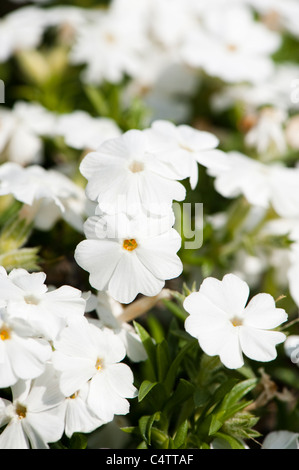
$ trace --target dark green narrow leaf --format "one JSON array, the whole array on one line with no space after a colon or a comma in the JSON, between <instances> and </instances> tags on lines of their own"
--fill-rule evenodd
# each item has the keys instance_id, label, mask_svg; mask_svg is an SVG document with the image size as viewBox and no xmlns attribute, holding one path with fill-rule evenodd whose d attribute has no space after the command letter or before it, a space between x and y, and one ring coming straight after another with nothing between
<instances>
[{"instance_id":1,"label":"dark green narrow leaf","mask_svg":"<svg viewBox=\"0 0 299 470\"><path fill-rule=\"evenodd\" d=\"M144 380L141 384L139 390L138 397L138 401L141 402L147 395L152 389L154 387L157 385L157 382L151 382L147 380Z\"/></svg>"},{"instance_id":2,"label":"dark green narrow leaf","mask_svg":"<svg viewBox=\"0 0 299 470\"><path fill-rule=\"evenodd\" d=\"M165 386L167 391L169 392L171 391L173 387L178 373L179 367L186 354L190 351L191 348L198 344L197 340L191 340L187 342L187 343L181 350L176 357L172 363L169 369L166 377L164 383Z\"/></svg>"},{"instance_id":3,"label":"dark green narrow leaf","mask_svg":"<svg viewBox=\"0 0 299 470\"><path fill-rule=\"evenodd\" d=\"M157 376L156 352L156 347L152 339L146 330L140 324L135 321L133 323L136 331L140 338L142 342L148 356L149 361L151 365L155 376Z\"/></svg>"},{"instance_id":4,"label":"dark green narrow leaf","mask_svg":"<svg viewBox=\"0 0 299 470\"><path fill-rule=\"evenodd\" d=\"M158 379L161 383L165 378L169 369L170 364L170 360L168 346L166 340L164 340L156 346L156 359L158 375Z\"/></svg>"},{"instance_id":5,"label":"dark green narrow leaf","mask_svg":"<svg viewBox=\"0 0 299 470\"><path fill-rule=\"evenodd\" d=\"M185 420L178 428L177 430L173 441L175 445L175 448L180 448L184 446L187 438L189 426L188 420Z\"/></svg>"},{"instance_id":6,"label":"dark green narrow leaf","mask_svg":"<svg viewBox=\"0 0 299 470\"><path fill-rule=\"evenodd\" d=\"M158 421L160 418L160 413L157 412L152 415L148 416L142 416L139 420L139 428L142 436L145 442L149 445L151 444L151 435L152 427L155 421Z\"/></svg>"}]
</instances>

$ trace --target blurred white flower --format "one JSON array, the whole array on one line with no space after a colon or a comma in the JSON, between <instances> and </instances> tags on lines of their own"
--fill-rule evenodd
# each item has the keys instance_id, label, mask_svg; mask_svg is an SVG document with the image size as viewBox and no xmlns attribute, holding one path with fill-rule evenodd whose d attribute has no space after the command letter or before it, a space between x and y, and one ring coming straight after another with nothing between
<instances>
[{"instance_id":1,"label":"blurred white flower","mask_svg":"<svg viewBox=\"0 0 299 470\"><path fill-rule=\"evenodd\" d=\"M287 118L287 114L283 109L269 107L265 107L258 113L256 122L245 135L245 144L250 147L254 147L261 156L262 160L265 154L277 155L281 156L287 151L287 146L284 126Z\"/></svg>"},{"instance_id":2,"label":"blurred white flower","mask_svg":"<svg viewBox=\"0 0 299 470\"><path fill-rule=\"evenodd\" d=\"M153 122L151 127L154 132L169 140L171 146L169 152L169 160L174 159L174 155L177 155L179 164L178 173L180 172L182 167L187 168L188 175L190 179L191 188L194 189L198 181L198 163L208 168L215 168L226 169L226 153L216 149L219 143L219 139L213 134L209 132L199 130L187 125L180 125L176 126L169 121L161 120L157 120Z\"/></svg>"},{"instance_id":3,"label":"blurred white flower","mask_svg":"<svg viewBox=\"0 0 299 470\"><path fill-rule=\"evenodd\" d=\"M277 355L275 346L285 340L286 336L281 332L272 330L287 320L287 314L283 309L275 307L275 302L271 295L265 293L261 293L254 296L246 306L250 290L247 283L233 274L226 274L221 281L211 277L204 280L200 287L199 292L193 292L184 300L184 307L189 314L185 322L185 328L188 333L198 339L199 344L205 353L211 356L218 355L222 363L227 367L233 369L242 367L244 363L243 353L252 360L266 362L274 360Z\"/></svg>"},{"instance_id":4,"label":"blurred white flower","mask_svg":"<svg viewBox=\"0 0 299 470\"><path fill-rule=\"evenodd\" d=\"M124 21L124 16L116 13L112 10L94 10L92 19L86 24L78 28L75 40L70 52L69 57L71 64L86 64L82 76L83 81L92 84L99 84L105 81L112 83L118 83L123 79L125 75L134 76L138 71L140 66L139 57L145 46L146 39L142 25L134 21L134 15L132 16L127 14Z\"/></svg>"},{"instance_id":5,"label":"blurred white flower","mask_svg":"<svg viewBox=\"0 0 299 470\"><path fill-rule=\"evenodd\" d=\"M34 273L29 273L23 268L14 269L7 275L3 267L0 272L0 298L4 300L7 306L7 313L10 318L25 320L38 335L42 335L49 340L53 340L64 326L79 317L84 315L86 302L83 298L81 291L70 286L64 285L57 289L48 290L46 283L46 274L42 272Z\"/></svg>"},{"instance_id":6,"label":"blurred white flower","mask_svg":"<svg viewBox=\"0 0 299 470\"><path fill-rule=\"evenodd\" d=\"M208 170L209 174L215 177L215 188L223 197L234 198L243 195L250 204L260 207L268 208L272 206L275 211L282 217L288 218L297 217L299 214L299 169L286 167L280 164L265 164L236 151L226 153L227 161L227 168L223 170L219 169L212 169Z\"/></svg>"},{"instance_id":7,"label":"blurred white flower","mask_svg":"<svg viewBox=\"0 0 299 470\"><path fill-rule=\"evenodd\" d=\"M299 68L298 64L287 62L276 63L270 77L257 83L247 83L237 84L233 86L229 85L222 87L220 91L216 92L211 99L211 105L214 112L223 111L237 104L245 109L245 113L255 112L259 107L271 105L286 111L299 109L299 100L293 99L292 95L296 93L296 86L291 87L297 83L294 80L299 76Z\"/></svg>"},{"instance_id":8,"label":"blurred white flower","mask_svg":"<svg viewBox=\"0 0 299 470\"><path fill-rule=\"evenodd\" d=\"M90 273L89 279L90 285L100 291L107 291L117 301L123 303L131 303L139 293L149 296L156 296L162 289L166 280L178 277L182 271L182 263L177 253L181 245L181 238L177 231L172 228L173 222L173 217L158 218L148 217L141 214L137 218L130 219L125 213L114 216L101 215L88 218L85 224L85 232L86 238L77 245L75 252L75 259L79 266Z\"/></svg>"},{"instance_id":9,"label":"blurred white flower","mask_svg":"<svg viewBox=\"0 0 299 470\"><path fill-rule=\"evenodd\" d=\"M286 339L284 343L284 349L286 354L292 361L294 363L299 367L299 335L289 335Z\"/></svg>"},{"instance_id":10,"label":"blurred white flower","mask_svg":"<svg viewBox=\"0 0 299 470\"><path fill-rule=\"evenodd\" d=\"M2 17L0 21L0 41L1 45L0 58L0 63L6 61L18 51L20 50L33 49L39 45L42 39L45 27L45 16L43 10L40 9L34 6L26 6L11 12Z\"/></svg>"},{"instance_id":11,"label":"blurred white flower","mask_svg":"<svg viewBox=\"0 0 299 470\"><path fill-rule=\"evenodd\" d=\"M129 323L125 322L118 318L124 313L124 308L120 303L116 301L106 292L98 292L96 296L93 295L92 304L93 302L92 310L95 310L98 317L98 319L89 318L89 320L97 325L101 328L109 328L114 331L115 334L119 336L126 349L126 353L129 359L134 362L138 362L146 359L147 355L139 336L135 331L135 330Z\"/></svg>"},{"instance_id":12,"label":"blurred white flower","mask_svg":"<svg viewBox=\"0 0 299 470\"><path fill-rule=\"evenodd\" d=\"M196 15L195 1L190 0L152 0L149 11L149 30L154 42L156 42L164 48L170 53L177 55L176 51L190 31L199 28L200 24Z\"/></svg>"},{"instance_id":13,"label":"blurred white flower","mask_svg":"<svg viewBox=\"0 0 299 470\"><path fill-rule=\"evenodd\" d=\"M43 374L39 377L32 381L18 381L12 388L13 401L11 402L5 399L0 399L0 426L7 425L0 436L0 449L49 449L49 443L57 442L62 437L64 429L64 411L61 405L64 398L59 389L58 381L54 370L50 363Z\"/></svg>"},{"instance_id":14,"label":"blurred white flower","mask_svg":"<svg viewBox=\"0 0 299 470\"><path fill-rule=\"evenodd\" d=\"M35 227L41 230L50 230L61 217L76 230L82 231L84 219L86 218L87 206L87 202L84 189L62 173L54 169L46 169L39 165L32 165L25 168L18 164L11 162L7 162L0 166L0 195L12 194L15 199L25 204L23 215L30 220L34 220Z\"/></svg>"},{"instance_id":15,"label":"blurred white flower","mask_svg":"<svg viewBox=\"0 0 299 470\"><path fill-rule=\"evenodd\" d=\"M89 381L87 401L88 406L97 417L106 422L111 421L115 415L121 415L129 413L129 403L127 399L135 397L136 390L133 384L133 375L131 369L125 364L121 362L125 355L125 348L118 336L108 329L103 330L91 324L84 316L80 321L74 322L62 331L59 338L54 342L53 365L59 372L60 387L65 396L70 396L80 390Z\"/></svg>"},{"instance_id":16,"label":"blurred white flower","mask_svg":"<svg viewBox=\"0 0 299 470\"><path fill-rule=\"evenodd\" d=\"M106 140L119 136L122 132L114 120L108 118L98 117L93 117L84 111L76 111L69 114L64 114L58 117L57 122L56 133L64 138L65 143L69 146L76 149L82 150L86 149L91 150L95 150Z\"/></svg>"},{"instance_id":17,"label":"blurred white flower","mask_svg":"<svg viewBox=\"0 0 299 470\"><path fill-rule=\"evenodd\" d=\"M86 155L82 161L80 167L81 174L88 180L86 188L86 196L97 203L102 211L109 213L114 213L118 211L124 211L130 214L143 209L155 214L167 213L174 199L179 202L185 198L186 191L183 185L176 179L182 179L182 173L186 172L183 161L178 172L178 165L169 155L169 139L161 138L153 138L152 133L147 129L143 131L137 130L130 130L118 137L104 142L97 150Z\"/></svg>"},{"instance_id":18,"label":"blurred white flower","mask_svg":"<svg viewBox=\"0 0 299 470\"><path fill-rule=\"evenodd\" d=\"M264 22L265 25L271 29L281 32L286 31L295 37L299 37L298 26L299 6L297 0L285 0L282 2L279 0L263 0L262 2L258 0L244 0L251 6L259 13L260 17L260 21Z\"/></svg>"},{"instance_id":19,"label":"blurred white flower","mask_svg":"<svg viewBox=\"0 0 299 470\"><path fill-rule=\"evenodd\" d=\"M197 31L192 31L186 38L185 43L181 49L182 58L190 66L201 69L209 75L217 77L228 83L247 82L258 82L269 76L273 70L274 65L270 56L278 49L281 43L281 38L278 33L270 31L262 24L254 20L252 13L245 5L232 4L228 9L225 2L217 8L208 8L203 14L203 27Z\"/></svg>"},{"instance_id":20,"label":"blurred white flower","mask_svg":"<svg viewBox=\"0 0 299 470\"><path fill-rule=\"evenodd\" d=\"M261 449L299 449L299 434L292 432L283 430L281 431L274 431L269 433L264 439L262 445Z\"/></svg>"},{"instance_id":21,"label":"blurred white flower","mask_svg":"<svg viewBox=\"0 0 299 470\"><path fill-rule=\"evenodd\" d=\"M17 101L11 110L5 107L0 108L0 123L1 127L0 136L0 153L2 159L18 163L24 166L30 164L43 162L44 157L43 150L43 137L51 137L55 134L56 116L37 103L28 103L21 101Z\"/></svg>"}]
</instances>

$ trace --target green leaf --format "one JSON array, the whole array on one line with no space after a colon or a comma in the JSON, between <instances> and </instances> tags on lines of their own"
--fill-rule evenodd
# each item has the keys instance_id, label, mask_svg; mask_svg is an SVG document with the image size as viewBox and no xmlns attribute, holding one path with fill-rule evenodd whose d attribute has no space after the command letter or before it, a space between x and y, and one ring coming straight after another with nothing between
<instances>
[{"instance_id":1,"label":"green leaf","mask_svg":"<svg viewBox=\"0 0 299 470\"><path fill-rule=\"evenodd\" d=\"M227 410L231 407L253 389L256 385L258 380L255 378L251 379L250 379L240 382L234 386L224 399L222 407Z\"/></svg>"},{"instance_id":2,"label":"green leaf","mask_svg":"<svg viewBox=\"0 0 299 470\"><path fill-rule=\"evenodd\" d=\"M152 389L152 388L156 386L158 382L153 382L146 380L144 380L141 384L139 390L138 397L138 401L141 402L147 395Z\"/></svg>"},{"instance_id":3,"label":"green leaf","mask_svg":"<svg viewBox=\"0 0 299 470\"><path fill-rule=\"evenodd\" d=\"M152 339L149 334L145 329L145 328L138 323L139 322L134 321L133 324L137 333L139 336L145 349L148 356L148 358L155 376L157 376L156 352L156 347Z\"/></svg>"},{"instance_id":4,"label":"green leaf","mask_svg":"<svg viewBox=\"0 0 299 470\"><path fill-rule=\"evenodd\" d=\"M145 442L149 445L151 444L151 435L152 427L155 421L159 421L160 417L160 414L161 413L157 412L152 415L146 416L141 417L138 422L139 424L139 428L142 436Z\"/></svg>"},{"instance_id":5,"label":"green leaf","mask_svg":"<svg viewBox=\"0 0 299 470\"><path fill-rule=\"evenodd\" d=\"M165 337L165 333L163 328L161 324L157 318L153 315L148 315L147 320L147 324L151 335L157 344L163 341Z\"/></svg>"},{"instance_id":6,"label":"green leaf","mask_svg":"<svg viewBox=\"0 0 299 470\"><path fill-rule=\"evenodd\" d=\"M169 311L175 315L178 319L184 322L188 315L184 310L171 300L163 299L162 301L163 303Z\"/></svg>"},{"instance_id":7,"label":"green leaf","mask_svg":"<svg viewBox=\"0 0 299 470\"><path fill-rule=\"evenodd\" d=\"M156 351L156 359L158 375L158 379L161 383L162 382L166 376L169 369L170 363L170 358L167 341L163 340L161 343L157 344Z\"/></svg>"},{"instance_id":8,"label":"green leaf","mask_svg":"<svg viewBox=\"0 0 299 470\"><path fill-rule=\"evenodd\" d=\"M84 434L80 433L74 433L71 438L69 444L69 448L72 449L86 449L87 445L87 438Z\"/></svg>"},{"instance_id":9,"label":"green leaf","mask_svg":"<svg viewBox=\"0 0 299 470\"><path fill-rule=\"evenodd\" d=\"M166 414L170 413L175 409L187 401L194 393L195 388L194 385L184 379L180 379L179 383L177 387L172 395L167 402L164 408L163 407L163 412Z\"/></svg>"},{"instance_id":10,"label":"green leaf","mask_svg":"<svg viewBox=\"0 0 299 470\"><path fill-rule=\"evenodd\" d=\"M227 434L218 432L218 433L215 434L215 438L218 438L222 440L226 441L231 449L244 449L244 444L239 440Z\"/></svg>"},{"instance_id":11,"label":"green leaf","mask_svg":"<svg viewBox=\"0 0 299 470\"><path fill-rule=\"evenodd\" d=\"M23 268L29 271L39 271L40 269L38 264L39 260L38 252L39 248L23 248L14 250L0 255L0 265L4 267L8 272L15 268Z\"/></svg>"},{"instance_id":12,"label":"green leaf","mask_svg":"<svg viewBox=\"0 0 299 470\"><path fill-rule=\"evenodd\" d=\"M192 347L196 347L199 345L198 344L197 340L191 340L187 342L187 343L180 351L170 366L166 377L164 381L164 384L167 391L170 392L173 388L179 369L179 367L182 361L186 355L190 350Z\"/></svg>"},{"instance_id":13,"label":"green leaf","mask_svg":"<svg viewBox=\"0 0 299 470\"><path fill-rule=\"evenodd\" d=\"M0 234L0 253L4 254L11 251L15 250L23 246L27 241L32 233L33 225L24 218L19 217L19 213L8 220L3 227Z\"/></svg>"},{"instance_id":14,"label":"green leaf","mask_svg":"<svg viewBox=\"0 0 299 470\"><path fill-rule=\"evenodd\" d=\"M189 426L189 424L188 420L185 420L178 428L177 430L173 441L175 445L175 448L182 448L185 444L187 438Z\"/></svg>"}]
</instances>

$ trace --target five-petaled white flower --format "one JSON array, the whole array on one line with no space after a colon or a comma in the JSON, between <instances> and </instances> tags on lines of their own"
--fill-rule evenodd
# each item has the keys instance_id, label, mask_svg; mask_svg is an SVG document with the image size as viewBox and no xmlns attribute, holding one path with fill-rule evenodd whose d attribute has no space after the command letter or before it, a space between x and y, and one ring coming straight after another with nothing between
<instances>
[{"instance_id":1,"label":"five-petaled white flower","mask_svg":"<svg viewBox=\"0 0 299 470\"><path fill-rule=\"evenodd\" d=\"M169 154L169 139L159 138L152 139L147 129L145 131L135 130L129 130L119 137L105 141L97 150L86 155L80 166L81 173L88 181L86 188L86 194L88 198L98 203L101 210L108 213L112 213L124 211L129 214L135 213L136 211L144 208L151 213L158 214L168 212L173 200L180 201L185 198L186 191L184 187L177 179L182 179L172 161L166 158Z\"/></svg>"},{"instance_id":2,"label":"five-petaled white flower","mask_svg":"<svg viewBox=\"0 0 299 470\"><path fill-rule=\"evenodd\" d=\"M13 385L20 379L26 380L36 378L44 372L45 368L45 363L51 359L52 351L51 347L48 341L39 337L33 327L27 322L22 319L9 314L6 307L0 307L0 388L9 387Z\"/></svg>"},{"instance_id":3,"label":"five-petaled white flower","mask_svg":"<svg viewBox=\"0 0 299 470\"><path fill-rule=\"evenodd\" d=\"M0 436L0 449L49 449L49 443L57 442L62 437L64 429L64 410L62 405L64 398L60 390L56 373L51 364L47 364L45 371L41 376L32 381L28 380L19 380L12 388L13 402L0 398L0 426L6 426Z\"/></svg>"},{"instance_id":4,"label":"five-petaled white flower","mask_svg":"<svg viewBox=\"0 0 299 470\"><path fill-rule=\"evenodd\" d=\"M129 359L134 362L138 362L146 359L147 355L143 345L139 336L135 331L133 326L120 318L124 311L124 306L115 300L106 292L98 292L96 296L92 294L88 300L86 305L90 305L90 311L96 310L95 311L98 317L97 319L89 318L90 321L102 328L109 328L117 334L123 343L126 349L126 353Z\"/></svg>"},{"instance_id":5,"label":"five-petaled white flower","mask_svg":"<svg viewBox=\"0 0 299 470\"><path fill-rule=\"evenodd\" d=\"M284 309L276 308L274 299L271 295L264 293L256 294L246 306L249 294L249 288L246 282L233 274L226 274L221 281L211 277L205 279L201 285L199 291L191 293L184 301L184 307L189 314L185 322L185 329L192 336L197 338L200 346L205 353L211 356L218 355L222 363L228 368L234 369L242 367L244 363L243 353L249 358L256 361L267 362L275 359L277 354L275 346L285 340L285 334L279 331L271 331L287 320L287 315Z\"/></svg>"},{"instance_id":6,"label":"five-petaled white flower","mask_svg":"<svg viewBox=\"0 0 299 470\"><path fill-rule=\"evenodd\" d=\"M55 350L52 361L54 366L60 373L60 389L66 396L70 396L83 388L89 381L89 389L87 399L88 406L97 417L106 422L111 421L115 415L127 414L129 410L129 403L127 399L135 397L136 390L133 384L133 374L128 365L121 363L126 353L123 343L110 329L103 330L92 324L84 317L65 328L54 343Z\"/></svg>"},{"instance_id":7,"label":"five-petaled white flower","mask_svg":"<svg viewBox=\"0 0 299 470\"><path fill-rule=\"evenodd\" d=\"M177 231L172 227L173 219L171 212L171 217L150 217L140 214L135 218L131 219L125 214L95 216L88 218L85 224L85 234L87 238L78 244L75 251L75 259L79 266L90 273L89 279L90 285L100 291L107 291L116 300L122 303L131 303L139 293L148 296L155 296L163 289L166 280L178 277L182 271L182 263L177 254L181 246L181 238Z\"/></svg>"},{"instance_id":8,"label":"five-petaled white flower","mask_svg":"<svg viewBox=\"0 0 299 470\"><path fill-rule=\"evenodd\" d=\"M7 315L15 321L18 319L28 323L36 335L42 336L49 340L53 340L64 326L76 318L84 315L86 301L84 299L80 290L67 285L62 286L57 289L49 290L45 282L46 278L46 274L42 272L29 273L24 269L20 268L12 270L8 275L3 267L0 268L0 298L6 302Z\"/></svg>"}]
</instances>

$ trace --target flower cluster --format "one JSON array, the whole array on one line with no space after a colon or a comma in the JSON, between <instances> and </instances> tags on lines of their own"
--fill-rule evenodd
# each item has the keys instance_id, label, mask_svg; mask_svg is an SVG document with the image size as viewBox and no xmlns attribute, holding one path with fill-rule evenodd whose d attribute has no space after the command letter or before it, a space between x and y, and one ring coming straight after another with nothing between
<instances>
[{"instance_id":1,"label":"flower cluster","mask_svg":"<svg viewBox=\"0 0 299 470\"><path fill-rule=\"evenodd\" d=\"M57 289L49 289L45 283L46 277L45 273L29 273L23 269L14 269L8 275L2 267L0 275L1 305L0 345L1 349L0 372L0 388L11 387L12 401L1 398L1 425L6 426L0 437L0 445L1 449L18 448L49 448L49 443L58 441L64 433L70 437L76 432L91 432L104 424L113 420L115 414L127 414L129 410L128 398L134 398L136 390L133 384L133 374L129 366L121 362L127 354L125 344L115 332L109 328L91 323L85 315L86 301L78 289L65 285Z\"/></svg>"},{"instance_id":2,"label":"flower cluster","mask_svg":"<svg viewBox=\"0 0 299 470\"><path fill-rule=\"evenodd\" d=\"M121 447L177 449L250 448L260 443L261 448L298 448L298 376L299 350L298 314L299 300L299 60L299 6L296 0L91 0L76 0L76 6L57 0L6 0L6 13L0 21L0 449L31 448L115 447L121 429ZM281 412L282 431L272 418L259 425L258 418L277 411ZM289 406L276 406L280 400Z\"/></svg>"},{"instance_id":3,"label":"flower cluster","mask_svg":"<svg viewBox=\"0 0 299 470\"><path fill-rule=\"evenodd\" d=\"M106 140L97 150L86 155L80 165L80 171L87 180L86 193L88 198L96 202L95 215L88 218L84 225L86 239L79 243L75 252L75 259L80 266L90 273L90 285L100 291L106 291L116 300L122 303L131 303L138 294L154 296L161 292L166 280L179 276L182 271L182 263L177 254L181 244L180 236L174 228L174 216L171 202L184 200L186 191L180 180L191 177L193 185L197 182L197 162L214 169L225 167L225 155L219 150L215 150L219 140L212 134L183 125L177 127L166 121L155 121L151 127L144 130L130 130L118 137Z\"/></svg>"}]
</instances>

